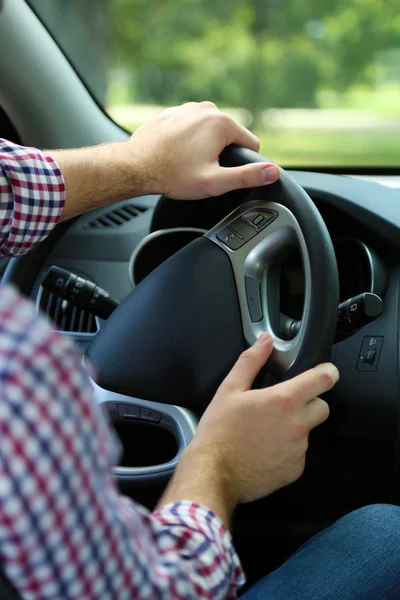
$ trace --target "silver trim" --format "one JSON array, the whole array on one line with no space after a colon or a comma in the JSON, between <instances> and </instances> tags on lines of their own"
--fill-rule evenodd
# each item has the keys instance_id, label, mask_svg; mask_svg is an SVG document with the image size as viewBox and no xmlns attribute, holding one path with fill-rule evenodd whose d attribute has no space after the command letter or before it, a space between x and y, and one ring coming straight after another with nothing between
<instances>
[{"instance_id":1,"label":"silver trim","mask_svg":"<svg viewBox=\"0 0 400 600\"><path fill-rule=\"evenodd\" d=\"M162 416L159 426L171 432L176 438L178 445L178 451L175 457L171 460L161 464L148 467L115 467L113 471L117 477L145 477L151 475L166 475L176 468L183 450L187 447L192 440L195 434L198 422L197 418L192 412L187 409L176 406L154 402L123 395L104 389L99 386L91 379L95 401L107 411L113 410L117 410L117 404L121 403L126 404L132 404L161 412Z\"/></svg>"},{"instance_id":2,"label":"silver trim","mask_svg":"<svg viewBox=\"0 0 400 600\"><path fill-rule=\"evenodd\" d=\"M190 227L181 227L179 228L161 229L151 233L144 237L141 241L135 248L131 255L128 268L129 272L129 278L134 288L136 285L133 275L133 270L134 264L139 254L146 245L151 241L156 238L165 236L170 234L186 232L187 233L198 233L199 237L204 235L207 231L205 229Z\"/></svg>"},{"instance_id":3,"label":"silver trim","mask_svg":"<svg viewBox=\"0 0 400 600\"><path fill-rule=\"evenodd\" d=\"M303 342L305 327L310 315L311 275L309 255L302 231L294 215L284 206L274 202L266 202L261 199L256 199L243 204L222 221L205 236L218 245L226 252L231 261L235 277L241 311L243 329L246 340L251 345L263 331L268 331L274 338L274 348L271 359L277 368L282 371L288 370L296 359ZM268 278L271 268L283 254L285 250L292 247L297 247L302 258L305 280L305 295L302 322L299 332L293 339L288 341L278 337L272 326L271 321L268 296L272 293L268 285ZM217 238L218 232L234 220L249 210L255 209L275 211L279 216L254 237L237 250L233 251ZM261 283L262 306L264 317L260 322L252 323L248 305L245 284L245 275L256 277Z\"/></svg>"}]
</instances>

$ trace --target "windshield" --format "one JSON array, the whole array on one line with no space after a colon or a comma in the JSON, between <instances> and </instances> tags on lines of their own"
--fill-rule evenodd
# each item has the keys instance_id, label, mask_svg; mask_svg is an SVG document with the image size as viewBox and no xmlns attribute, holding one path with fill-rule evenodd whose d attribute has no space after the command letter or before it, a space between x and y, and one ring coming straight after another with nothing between
<instances>
[{"instance_id":1,"label":"windshield","mask_svg":"<svg viewBox=\"0 0 400 600\"><path fill-rule=\"evenodd\" d=\"M393 0L200 0L30 0L31 4L46 24L94 95L111 117L130 132L164 107L190 101L212 100L260 136L262 153L278 163L288 166L351 166L374 167L399 165L400 105L400 10Z\"/></svg>"}]
</instances>

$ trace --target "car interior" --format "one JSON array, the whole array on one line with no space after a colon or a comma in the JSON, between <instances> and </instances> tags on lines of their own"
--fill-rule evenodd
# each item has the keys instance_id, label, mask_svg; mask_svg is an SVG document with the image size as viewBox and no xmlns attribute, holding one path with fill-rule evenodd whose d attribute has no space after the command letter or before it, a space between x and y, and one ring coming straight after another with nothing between
<instances>
[{"instance_id":1,"label":"car interior","mask_svg":"<svg viewBox=\"0 0 400 600\"><path fill-rule=\"evenodd\" d=\"M248 586L283 562L299 545L351 510L376 502L400 504L400 374L399 370L400 272L400 172L383 168L361 172L350 168L282 170L281 181L263 189L239 190L218 198L195 202L177 202L162 196L141 196L95 210L56 227L48 239L27 256L0 260L1 280L19 287L53 323L55 329L75 342L86 365L94 365L93 394L123 443L123 454L114 474L121 492L152 510L169 481L181 454L193 438L200 417L238 356L265 329L273 334L275 346L272 362L256 381L258 387L293 376L322 361L331 360L340 370L340 381L326 397L332 414L327 422L311 433L305 473L299 481L271 496L237 509L232 526L233 539L246 573ZM41 20L25 0L6 1L0 13L0 137L38 148L70 148L129 138L129 133L113 121L100 106ZM97 298L104 290L109 296L97 312L68 295L73 276ZM259 154L237 147L226 148L220 162L227 167L263 160ZM2 575L0 598L19 598ZM58 267L54 277L49 279L49 268Z\"/></svg>"}]
</instances>

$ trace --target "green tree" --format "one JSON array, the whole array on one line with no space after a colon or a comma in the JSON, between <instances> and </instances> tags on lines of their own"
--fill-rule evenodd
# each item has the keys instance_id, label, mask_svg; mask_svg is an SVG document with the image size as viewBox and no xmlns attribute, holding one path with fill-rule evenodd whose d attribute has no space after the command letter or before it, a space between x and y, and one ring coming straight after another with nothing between
<instances>
[{"instance_id":1,"label":"green tree","mask_svg":"<svg viewBox=\"0 0 400 600\"><path fill-rule=\"evenodd\" d=\"M246 106L256 115L268 107L312 107L316 105L317 91L322 86L343 90L357 81L372 82L374 61L377 52L400 45L400 18L395 3L388 0L332 0L328 3L315 0L183 0L110 0L109 7L115 34L115 65L125 70L129 77L132 100L167 104L209 98L223 105Z\"/></svg>"}]
</instances>

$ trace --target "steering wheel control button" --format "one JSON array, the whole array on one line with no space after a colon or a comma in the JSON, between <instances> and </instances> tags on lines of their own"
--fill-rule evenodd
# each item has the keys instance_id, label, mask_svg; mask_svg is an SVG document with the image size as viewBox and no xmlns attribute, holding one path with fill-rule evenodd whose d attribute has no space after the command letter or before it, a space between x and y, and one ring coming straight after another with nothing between
<instances>
[{"instance_id":1,"label":"steering wheel control button","mask_svg":"<svg viewBox=\"0 0 400 600\"><path fill-rule=\"evenodd\" d=\"M129 419L139 419L140 417L140 407L134 405L126 404L119 404L117 405L119 413L122 418Z\"/></svg>"},{"instance_id":2,"label":"steering wheel control button","mask_svg":"<svg viewBox=\"0 0 400 600\"><path fill-rule=\"evenodd\" d=\"M230 228L242 238L246 242L248 241L257 235L257 231L250 226L243 218L239 218L230 224Z\"/></svg>"},{"instance_id":3,"label":"steering wheel control button","mask_svg":"<svg viewBox=\"0 0 400 600\"><path fill-rule=\"evenodd\" d=\"M261 285L258 279L250 276L245 276L245 282L247 299L250 316L253 323L261 321L263 317L263 314L261 300Z\"/></svg>"},{"instance_id":4,"label":"steering wheel control button","mask_svg":"<svg viewBox=\"0 0 400 600\"><path fill-rule=\"evenodd\" d=\"M363 340L358 362L357 369L358 371L367 372L373 372L377 370L380 356L384 340L384 336L366 336Z\"/></svg>"},{"instance_id":5,"label":"steering wheel control button","mask_svg":"<svg viewBox=\"0 0 400 600\"><path fill-rule=\"evenodd\" d=\"M277 212L266 210L253 210L246 212L242 217L251 224L256 230L258 232L262 230L274 220L277 218L278 214Z\"/></svg>"},{"instance_id":6,"label":"steering wheel control button","mask_svg":"<svg viewBox=\"0 0 400 600\"><path fill-rule=\"evenodd\" d=\"M263 215L259 214L251 221L256 227L260 225L264 219Z\"/></svg>"},{"instance_id":7,"label":"steering wheel control button","mask_svg":"<svg viewBox=\"0 0 400 600\"><path fill-rule=\"evenodd\" d=\"M236 250L240 248L246 241L228 227L226 227L219 232L217 237L228 247L232 250Z\"/></svg>"},{"instance_id":8,"label":"steering wheel control button","mask_svg":"<svg viewBox=\"0 0 400 600\"><path fill-rule=\"evenodd\" d=\"M141 409L140 418L141 420L150 422L155 423L159 423L161 419L161 413L157 411L142 407Z\"/></svg>"}]
</instances>

